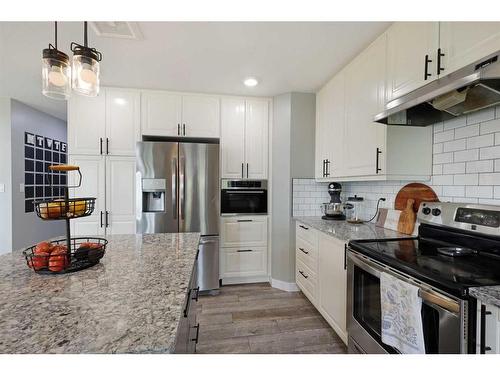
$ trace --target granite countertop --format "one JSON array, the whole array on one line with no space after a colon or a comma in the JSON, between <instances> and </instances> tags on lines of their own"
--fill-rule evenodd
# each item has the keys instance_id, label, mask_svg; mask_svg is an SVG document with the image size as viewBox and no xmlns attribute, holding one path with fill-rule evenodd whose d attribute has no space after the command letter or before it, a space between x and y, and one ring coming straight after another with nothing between
<instances>
[{"instance_id":1,"label":"granite countertop","mask_svg":"<svg viewBox=\"0 0 500 375\"><path fill-rule=\"evenodd\" d=\"M413 237L392 230L376 227L374 223L352 224L342 221L324 220L319 217L294 217L294 219L315 229L346 242L351 240L372 239L395 238L406 238Z\"/></svg>"},{"instance_id":2,"label":"granite countertop","mask_svg":"<svg viewBox=\"0 0 500 375\"><path fill-rule=\"evenodd\" d=\"M105 237L109 240L106 254L98 265L72 274L54 275L39 275L28 268L20 250L0 257L0 354L7 353L151 353L172 351L199 243L199 233L175 233L173 234L115 235Z\"/></svg>"},{"instance_id":3,"label":"granite countertop","mask_svg":"<svg viewBox=\"0 0 500 375\"><path fill-rule=\"evenodd\" d=\"M494 305L500 308L500 286L498 285L496 286L475 287L469 289L469 294L477 299L489 304Z\"/></svg>"}]
</instances>

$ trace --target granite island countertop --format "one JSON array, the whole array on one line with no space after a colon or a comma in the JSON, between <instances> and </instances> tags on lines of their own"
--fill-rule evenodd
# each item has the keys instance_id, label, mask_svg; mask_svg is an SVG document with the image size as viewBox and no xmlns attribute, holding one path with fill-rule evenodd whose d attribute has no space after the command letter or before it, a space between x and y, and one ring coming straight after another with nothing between
<instances>
[{"instance_id":1,"label":"granite island countertop","mask_svg":"<svg viewBox=\"0 0 500 375\"><path fill-rule=\"evenodd\" d=\"M350 224L344 220L340 221L330 220L324 220L319 217L293 217L293 219L338 239L347 242L351 240L372 239L397 238L406 238L413 237L392 230L376 227L374 223Z\"/></svg>"},{"instance_id":2,"label":"granite island countertop","mask_svg":"<svg viewBox=\"0 0 500 375\"><path fill-rule=\"evenodd\" d=\"M157 353L172 351L198 248L199 233L174 233L172 234L114 235L106 237L109 241L105 256L98 265L75 273L59 275L39 275L28 268L21 251L0 256L0 354L7 353Z\"/></svg>"},{"instance_id":3,"label":"granite island countertop","mask_svg":"<svg viewBox=\"0 0 500 375\"><path fill-rule=\"evenodd\" d=\"M495 306L500 308L500 284L495 286L475 287L469 289L469 294L475 298L481 301Z\"/></svg>"}]
</instances>

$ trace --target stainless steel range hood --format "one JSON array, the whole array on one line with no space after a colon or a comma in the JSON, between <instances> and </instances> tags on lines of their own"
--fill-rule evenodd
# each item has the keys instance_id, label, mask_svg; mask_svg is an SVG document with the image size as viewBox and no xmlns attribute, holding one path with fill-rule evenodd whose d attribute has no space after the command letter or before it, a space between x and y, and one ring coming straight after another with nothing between
<instances>
[{"instance_id":1,"label":"stainless steel range hood","mask_svg":"<svg viewBox=\"0 0 500 375\"><path fill-rule=\"evenodd\" d=\"M499 51L459 70L436 80L418 89L388 103L385 107L385 111L375 116L374 121L389 125L418 126L426 126L489 107L500 104L500 70Z\"/></svg>"}]
</instances>

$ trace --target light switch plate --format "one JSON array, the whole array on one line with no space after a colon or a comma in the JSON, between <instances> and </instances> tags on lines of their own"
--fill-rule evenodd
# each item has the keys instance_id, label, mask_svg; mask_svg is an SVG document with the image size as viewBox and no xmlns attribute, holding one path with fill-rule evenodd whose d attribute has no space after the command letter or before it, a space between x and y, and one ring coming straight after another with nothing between
<instances>
[{"instance_id":1,"label":"light switch plate","mask_svg":"<svg viewBox=\"0 0 500 375\"><path fill-rule=\"evenodd\" d=\"M1 183L0 184L0 193L4 193L5 191L5 184Z\"/></svg>"},{"instance_id":2,"label":"light switch plate","mask_svg":"<svg viewBox=\"0 0 500 375\"><path fill-rule=\"evenodd\" d=\"M19 187L20 193L24 193L25 191L25 185L24 183L20 183L20 189Z\"/></svg>"}]
</instances>

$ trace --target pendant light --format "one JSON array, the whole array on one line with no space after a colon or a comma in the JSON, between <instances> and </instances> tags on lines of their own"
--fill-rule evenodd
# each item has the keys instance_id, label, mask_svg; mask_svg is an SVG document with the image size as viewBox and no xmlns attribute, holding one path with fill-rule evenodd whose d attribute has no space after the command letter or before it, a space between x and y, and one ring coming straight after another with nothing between
<instances>
[{"instance_id":1,"label":"pendant light","mask_svg":"<svg viewBox=\"0 0 500 375\"><path fill-rule=\"evenodd\" d=\"M52 99L65 100L69 98L71 91L71 70L68 55L58 50L57 37L57 22L55 22L55 46L49 43L49 48L43 50L42 57L42 94Z\"/></svg>"},{"instance_id":2,"label":"pendant light","mask_svg":"<svg viewBox=\"0 0 500 375\"><path fill-rule=\"evenodd\" d=\"M88 48L87 27L87 22L84 22L84 46L74 42L71 43L71 51L73 52L72 65L72 86L74 91L82 95L93 97L97 96L99 92L99 63L102 58L102 54L94 48Z\"/></svg>"}]
</instances>

